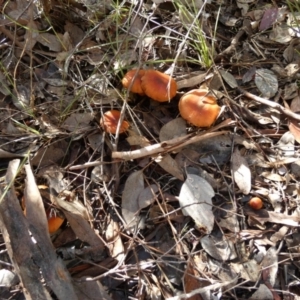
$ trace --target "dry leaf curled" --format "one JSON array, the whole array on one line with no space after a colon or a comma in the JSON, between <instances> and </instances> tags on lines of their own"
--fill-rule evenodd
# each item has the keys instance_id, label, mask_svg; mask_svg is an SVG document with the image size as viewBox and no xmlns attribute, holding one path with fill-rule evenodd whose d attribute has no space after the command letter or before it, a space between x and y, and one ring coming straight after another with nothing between
<instances>
[{"instance_id":1,"label":"dry leaf curled","mask_svg":"<svg viewBox=\"0 0 300 300\"><path fill-rule=\"evenodd\" d=\"M182 186L179 196L179 202L182 209L183 214L189 216L194 219L195 223L198 228L203 230L207 233L210 233L212 231L214 223L214 216L212 212L212 198L215 194L213 189L209 183L204 179L199 176L193 174L189 174L186 180Z\"/></svg>"}]
</instances>

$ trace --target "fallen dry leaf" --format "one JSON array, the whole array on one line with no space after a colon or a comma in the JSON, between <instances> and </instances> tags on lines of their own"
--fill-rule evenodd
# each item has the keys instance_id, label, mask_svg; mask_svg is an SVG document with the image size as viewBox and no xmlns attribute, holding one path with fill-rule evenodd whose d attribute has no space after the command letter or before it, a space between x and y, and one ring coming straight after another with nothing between
<instances>
[{"instance_id":1,"label":"fallen dry leaf","mask_svg":"<svg viewBox=\"0 0 300 300\"><path fill-rule=\"evenodd\" d=\"M120 234L120 227L118 223L112 219L111 219L107 227L105 236L108 243L108 247L112 258L113 258L120 262L124 259L125 255L124 251L124 247Z\"/></svg>"},{"instance_id":2,"label":"fallen dry leaf","mask_svg":"<svg viewBox=\"0 0 300 300\"><path fill-rule=\"evenodd\" d=\"M200 241L202 246L204 250L214 258L221 261L233 260L237 258L237 254L235 250L234 243L228 239L222 238L221 239L212 235L206 235Z\"/></svg>"},{"instance_id":3,"label":"fallen dry leaf","mask_svg":"<svg viewBox=\"0 0 300 300\"><path fill-rule=\"evenodd\" d=\"M271 98L272 97L277 93L278 89L278 82L277 78L274 73L271 70L267 69L257 69L255 75L255 82L263 97L267 98Z\"/></svg>"},{"instance_id":4,"label":"fallen dry leaf","mask_svg":"<svg viewBox=\"0 0 300 300\"><path fill-rule=\"evenodd\" d=\"M251 172L248 166L248 164L246 160L243 156L241 156L240 152L237 147L233 152L232 157L232 166L233 176L236 183L242 193L246 194L246 195L250 193L251 187Z\"/></svg>"},{"instance_id":5,"label":"fallen dry leaf","mask_svg":"<svg viewBox=\"0 0 300 300\"><path fill-rule=\"evenodd\" d=\"M215 194L210 184L204 179L196 175L188 174L186 179L181 188L179 196L179 203L182 209L183 214L192 218L195 222L197 228L203 231L208 234L212 231L214 223L214 216L212 212L212 198Z\"/></svg>"},{"instance_id":6,"label":"fallen dry leaf","mask_svg":"<svg viewBox=\"0 0 300 300\"><path fill-rule=\"evenodd\" d=\"M133 231L135 227L138 222L138 218L139 206L138 199L140 194L144 189L144 178L143 171L141 170L133 173L128 177L123 191L122 198L122 214L125 221L127 225L127 230Z\"/></svg>"},{"instance_id":7,"label":"fallen dry leaf","mask_svg":"<svg viewBox=\"0 0 300 300\"><path fill-rule=\"evenodd\" d=\"M167 172L176 178L182 181L184 180L184 175L183 171L177 164L176 160L175 160L168 154L166 154L162 157L157 157L155 160L155 162Z\"/></svg>"},{"instance_id":8,"label":"fallen dry leaf","mask_svg":"<svg viewBox=\"0 0 300 300\"><path fill-rule=\"evenodd\" d=\"M150 184L152 185L148 186L143 190L141 192L139 195L138 200L139 208L142 209L148 206L154 202L156 198L156 194L159 190L159 187L155 184Z\"/></svg>"}]
</instances>

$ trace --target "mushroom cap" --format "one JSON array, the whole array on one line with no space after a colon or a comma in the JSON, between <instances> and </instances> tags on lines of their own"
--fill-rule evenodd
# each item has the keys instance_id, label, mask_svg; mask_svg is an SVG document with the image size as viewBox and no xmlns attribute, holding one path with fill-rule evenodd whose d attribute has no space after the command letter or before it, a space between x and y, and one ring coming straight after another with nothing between
<instances>
[{"instance_id":1,"label":"mushroom cap","mask_svg":"<svg viewBox=\"0 0 300 300\"><path fill-rule=\"evenodd\" d=\"M155 70L147 70L141 79L141 86L145 94L152 99L161 102L165 102L170 100L176 95L177 91L177 83L173 78L168 75Z\"/></svg>"},{"instance_id":2,"label":"mushroom cap","mask_svg":"<svg viewBox=\"0 0 300 300\"><path fill-rule=\"evenodd\" d=\"M48 230L50 234L54 233L55 232L60 228L64 221L64 219L60 217L56 216L53 216L48 219Z\"/></svg>"},{"instance_id":3,"label":"mushroom cap","mask_svg":"<svg viewBox=\"0 0 300 300\"><path fill-rule=\"evenodd\" d=\"M257 210L261 209L263 206L263 201L258 197L253 197L253 199L252 197L248 203L251 208Z\"/></svg>"},{"instance_id":4,"label":"mushroom cap","mask_svg":"<svg viewBox=\"0 0 300 300\"><path fill-rule=\"evenodd\" d=\"M133 69L126 73L122 80L123 87L129 90L130 84L131 86L130 92L135 93L142 95L144 95L144 92L141 86L141 79L144 74L145 74L145 70L141 70ZM131 85L133 78L134 80L133 84ZM137 74L137 75L134 74L138 73Z\"/></svg>"},{"instance_id":5,"label":"mushroom cap","mask_svg":"<svg viewBox=\"0 0 300 300\"><path fill-rule=\"evenodd\" d=\"M115 110L112 110L105 112L100 120L100 124L104 131L108 133L115 134L117 130L118 123L121 115L120 111ZM120 127L119 133L123 133L124 132L129 128L129 123L126 121L124 119Z\"/></svg>"},{"instance_id":6,"label":"mushroom cap","mask_svg":"<svg viewBox=\"0 0 300 300\"><path fill-rule=\"evenodd\" d=\"M204 89L195 89L187 93L182 96L179 102L179 110L181 115L183 119L196 126L201 127L208 127L212 125L215 121L218 116L220 111L220 107L217 103L217 99L212 95L209 95L209 91Z\"/></svg>"}]
</instances>

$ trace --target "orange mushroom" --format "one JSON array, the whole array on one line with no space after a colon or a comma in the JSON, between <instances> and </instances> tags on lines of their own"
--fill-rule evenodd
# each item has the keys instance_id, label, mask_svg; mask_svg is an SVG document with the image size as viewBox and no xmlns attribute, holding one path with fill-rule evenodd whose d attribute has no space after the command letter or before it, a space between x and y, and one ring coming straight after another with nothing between
<instances>
[{"instance_id":1,"label":"orange mushroom","mask_svg":"<svg viewBox=\"0 0 300 300\"><path fill-rule=\"evenodd\" d=\"M248 203L251 208L255 210L258 210L262 208L263 206L263 201L258 197L253 197L253 199L252 197Z\"/></svg>"},{"instance_id":2,"label":"orange mushroom","mask_svg":"<svg viewBox=\"0 0 300 300\"><path fill-rule=\"evenodd\" d=\"M136 93L142 95L144 95L144 92L141 86L141 79L144 74L145 74L145 70L141 70L133 69L126 73L122 80L123 87L127 89L131 88L130 89L131 92ZM132 83L133 79L135 81Z\"/></svg>"},{"instance_id":3,"label":"orange mushroom","mask_svg":"<svg viewBox=\"0 0 300 300\"><path fill-rule=\"evenodd\" d=\"M117 129L121 114L120 111L114 110L110 110L112 111L105 112L100 120L100 124L104 131L108 133L115 134L117 130ZM119 130L119 133L123 133L124 132L129 128L129 124L127 121L123 120Z\"/></svg>"},{"instance_id":4,"label":"orange mushroom","mask_svg":"<svg viewBox=\"0 0 300 300\"><path fill-rule=\"evenodd\" d=\"M64 221L64 219L58 216L53 216L49 218L48 219L48 230L50 234L54 233L55 232L60 228Z\"/></svg>"},{"instance_id":5,"label":"orange mushroom","mask_svg":"<svg viewBox=\"0 0 300 300\"><path fill-rule=\"evenodd\" d=\"M147 96L156 101L161 102L165 102L170 100L176 95L177 91L177 83L173 78L168 75L155 70L147 70L141 78L141 85L142 89Z\"/></svg>"},{"instance_id":6,"label":"orange mushroom","mask_svg":"<svg viewBox=\"0 0 300 300\"><path fill-rule=\"evenodd\" d=\"M220 107L217 103L217 99L213 95L209 94L208 90L202 89L195 89L187 93L182 96L179 102L179 110L181 115L183 119L196 126L201 127L208 127L212 125L215 121L218 116L220 111Z\"/></svg>"}]
</instances>

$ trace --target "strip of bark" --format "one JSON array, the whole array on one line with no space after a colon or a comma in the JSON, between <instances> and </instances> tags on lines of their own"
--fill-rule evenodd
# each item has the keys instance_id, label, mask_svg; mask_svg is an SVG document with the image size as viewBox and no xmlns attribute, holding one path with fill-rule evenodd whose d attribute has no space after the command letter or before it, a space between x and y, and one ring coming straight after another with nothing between
<instances>
[{"instance_id":1,"label":"strip of bark","mask_svg":"<svg viewBox=\"0 0 300 300\"><path fill-rule=\"evenodd\" d=\"M17 159L10 162L8 168L5 180L8 188L5 190L1 190L0 212L1 220L1 226L8 253L24 288L24 295L26 299L40 299L51 300L52 298L46 288L41 281L41 276L39 266L34 263L33 257L40 258L33 243L29 234L29 229L28 224L22 211L12 183L17 174L20 161Z\"/></svg>"},{"instance_id":2,"label":"strip of bark","mask_svg":"<svg viewBox=\"0 0 300 300\"><path fill-rule=\"evenodd\" d=\"M22 210L13 185L19 169L20 160L17 159L10 162L8 168L7 173L5 177L6 187L1 189L0 208L0 216L3 235L11 260L24 287L24 294L27 299L43 299L48 300L52 299L48 290L43 283L44 280L56 295L58 299L77 299L70 277L62 262L57 259L49 237L45 237L45 231L41 228L37 228L27 220ZM27 175L34 176L30 172L27 166Z\"/></svg>"},{"instance_id":3,"label":"strip of bark","mask_svg":"<svg viewBox=\"0 0 300 300\"><path fill-rule=\"evenodd\" d=\"M35 181L33 172L32 171L30 165L25 165L25 168L27 177L25 187L24 196L26 200L26 218L29 224L29 228L33 236L37 243L38 249L40 251L42 259L36 262L40 268L47 285L49 286L59 299L76 299L75 291L72 284L70 275L65 266L59 257L57 257L48 232L48 224L46 215L43 204L43 201Z\"/></svg>"}]
</instances>

